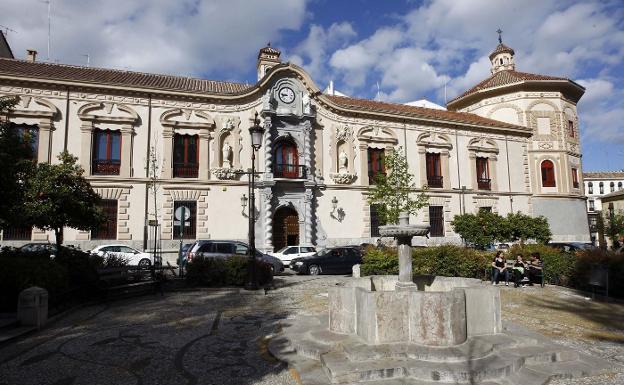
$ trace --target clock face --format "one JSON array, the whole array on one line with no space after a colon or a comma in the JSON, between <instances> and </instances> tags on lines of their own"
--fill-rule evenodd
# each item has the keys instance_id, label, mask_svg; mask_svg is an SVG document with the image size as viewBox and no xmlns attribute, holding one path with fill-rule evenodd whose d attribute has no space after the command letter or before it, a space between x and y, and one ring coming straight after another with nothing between
<instances>
[{"instance_id":1,"label":"clock face","mask_svg":"<svg viewBox=\"0 0 624 385\"><path fill-rule=\"evenodd\" d=\"M288 87L284 87L279 90L278 95L281 101L285 103L291 103L293 102L295 98L295 94L293 90L292 89Z\"/></svg>"}]
</instances>

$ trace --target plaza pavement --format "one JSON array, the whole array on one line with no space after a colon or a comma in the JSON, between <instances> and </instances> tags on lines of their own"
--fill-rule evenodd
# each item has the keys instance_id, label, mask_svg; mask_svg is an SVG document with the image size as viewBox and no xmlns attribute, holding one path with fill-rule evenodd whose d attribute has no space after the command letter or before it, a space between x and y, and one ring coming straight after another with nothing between
<instances>
[{"instance_id":1,"label":"plaza pavement","mask_svg":"<svg viewBox=\"0 0 624 385\"><path fill-rule=\"evenodd\" d=\"M229 384L297 384L297 375L267 352L267 343L272 334L279 331L280 323L301 313L316 314L327 309L327 288L350 278L342 276L309 277L288 275L276 278L276 290L251 293L236 289L203 289L165 293L163 297L155 295L80 308L67 314L39 332L0 347L0 385L74 385ZM566 289L548 287L544 290L536 288L516 289L503 288L504 318L548 334L558 342L618 363L624 363L624 324L618 322L624 315L624 304L609 304L592 308L595 304ZM555 385L604 384L624 384L624 374L618 373L607 377L556 381Z\"/></svg>"}]
</instances>

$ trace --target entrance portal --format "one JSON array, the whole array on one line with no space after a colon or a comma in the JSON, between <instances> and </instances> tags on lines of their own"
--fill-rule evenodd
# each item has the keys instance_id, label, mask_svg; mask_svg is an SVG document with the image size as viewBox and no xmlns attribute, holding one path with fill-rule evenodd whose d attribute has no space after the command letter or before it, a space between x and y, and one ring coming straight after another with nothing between
<instances>
[{"instance_id":1,"label":"entrance portal","mask_svg":"<svg viewBox=\"0 0 624 385\"><path fill-rule=\"evenodd\" d=\"M289 207L281 207L275 212L273 220L273 244L276 251L286 246L299 244L299 223L297 211Z\"/></svg>"}]
</instances>

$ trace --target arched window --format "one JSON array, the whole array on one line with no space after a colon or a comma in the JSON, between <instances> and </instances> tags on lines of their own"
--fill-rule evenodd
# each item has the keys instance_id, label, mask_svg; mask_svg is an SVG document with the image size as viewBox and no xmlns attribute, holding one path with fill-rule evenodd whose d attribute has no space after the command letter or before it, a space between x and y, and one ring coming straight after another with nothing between
<instances>
[{"instance_id":1,"label":"arched window","mask_svg":"<svg viewBox=\"0 0 624 385\"><path fill-rule=\"evenodd\" d=\"M588 192L589 194L593 194L593 184L594 183L590 182L588 184Z\"/></svg>"},{"instance_id":2,"label":"arched window","mask_svg":"<svg viewBox=\"0 0 624 385\"><path fill-rule=\"evenodd\" d=\"M621 190L623 186L622 182L618 182L618 190Z\"/></svg>"},{"instance_id":3,"label":"arched window","mask_svg":"<svg viewBox=\"0 0 624 385\"><path fill-rule=\"evenodd\" d=\"M277 143L274 153L275 159L274 176L278 178L304 178L303 172L303 168L298 165L298 153L296 144L291 141L282 141Z\"/></svg>"},{"instance_id":4,"label":"arched window","mask_svg":"<svg viewBox=\"0 0 624 385\"><path fill-rule=\"evenodd\" d=\"M604 186L603 182L600 182L599 185L599 192L600 194L604 194Z\"/></svg>"},{"instance_id":5,"label":"arched window","mask_svg":"<svg viewBox=\"0 0 624 385\"><path fill-rule=\"evenodd\" d=\"M549 160L546 160L541 163L541 165L542 187L556 187L555 177L554 166L553 162Z\"/></svg>"},{"instance_id":6,"label":"arched window","mask_svg":"<svg viewBox=\"0 0 624 385\"><path fill-rule=\"evenodd\" d=\"M614 192L615 190L615 184L614 182L610 182L610 192Z\"/></svg>"}]
</instances>

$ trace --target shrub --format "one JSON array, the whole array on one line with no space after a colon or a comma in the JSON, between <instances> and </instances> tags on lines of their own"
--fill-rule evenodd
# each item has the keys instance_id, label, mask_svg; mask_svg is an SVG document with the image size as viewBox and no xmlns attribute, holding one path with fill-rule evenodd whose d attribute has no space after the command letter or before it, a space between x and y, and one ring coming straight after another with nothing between
<instances>
[{"instance_id":1,"label":"shrub","mask_svg":"<svg viewBox=\"0 0 624 385\"><path fill-rule=\"evenodd\" d=\"M444 245L435 247L421 248L414 248L412 254L413 274L418 275L431 275L482 278L493 257L491 253L475 250L453 245ZM383 275L387 274L394 275L398 274L398 262L397 249L392 248L382 249L371 248L366 250L363 260L362 269L362 275Z\"/></svg>"},{"instance_id":2,"label":"shrub","mask_svg":"<svg viewBox=\"0 0 624 385\"><path fill-rule=\"evenodd\" d=\"M194 258L187 266L186 279L189 284L200 286L244 286L247 280L249 261L247 257L233 256L225 258ZM256 261L256 271L259 284L263 285L271 281L272 277L270 266L264 262Z\"/></svg>"},{"instance_id":3,"label":"shrub","mask_svg":"<svg viewBox=\"0 0 624 385\"><path fill-rule=\"evenodd\" d=\"M624 280L620 279L624 276L624 254L620 253L615 253L611 251L606 251L599 249L592 249L579 252L576 261L572 282L575 287L585 289L589 289L588 284L592 268L597 265L608 267L609 275L609 296L624 297Z\"/></svg>"}]
</instances>

